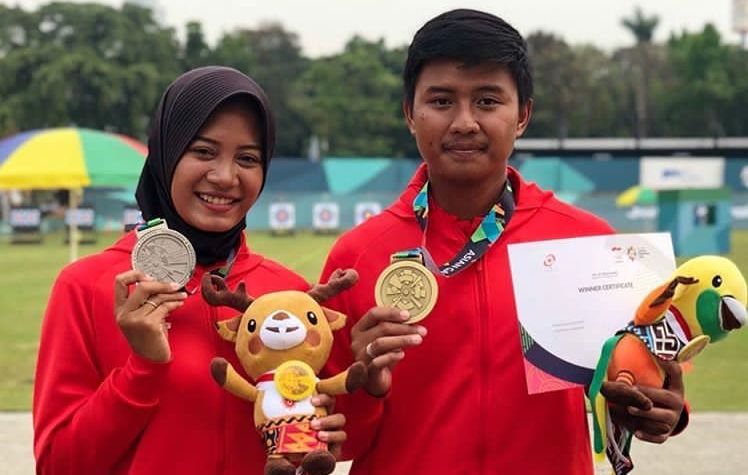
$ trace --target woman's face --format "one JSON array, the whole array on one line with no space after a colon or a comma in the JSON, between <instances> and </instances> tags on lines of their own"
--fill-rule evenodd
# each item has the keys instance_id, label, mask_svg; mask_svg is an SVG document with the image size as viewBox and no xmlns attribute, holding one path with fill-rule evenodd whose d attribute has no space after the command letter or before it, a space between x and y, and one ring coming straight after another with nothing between
<instances>
[{"instance_id":1,"label":"woman's face","mask_svg":"<svg viewBox=\"0 0 748 475\"><path fill-rule=\"evenodd\" d=\"M242 103L228 103L217 108L211 115L189 145L176 166L171 185L171 197L177 212L184 221L196 229L211 232L226 232L242 220L259 195L263 180L262 155L262 122L254 110Z\"/></svg>"}]
</instances>

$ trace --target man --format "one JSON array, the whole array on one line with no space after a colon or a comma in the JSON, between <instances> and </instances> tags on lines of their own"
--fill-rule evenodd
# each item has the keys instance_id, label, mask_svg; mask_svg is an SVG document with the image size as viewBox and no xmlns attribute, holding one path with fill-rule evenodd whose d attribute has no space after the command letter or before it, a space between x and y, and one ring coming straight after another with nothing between
<instances>
[{"instance_id":1,"label":"man","mask_svg":"<svg viewBox=\"0 0 748 475\"><path fill-rule=\"evenodd\" d=\"M344 450L355 459L351 474L471 474L576 475L593 473L582 389L527 395L507 249L510 243L613 233L613 229L601 219L556 199L553 194L529 183L507 165L515 140L525 132L531 117L533 88L525 42L516 30L494 15L470 10L454 10L438 16L426 23L414 36L405 66L403 112L424 161L399 199L384 212L342 236L330 253L320 281L325 281L335 268L355 267L361 276L358 284L326 304L351 316L349 337L339 336L328 367L334 372L349 365L352 358L370 363L367 393L339 399L340 409L347 414L349 439ZM405 325L409 312L373 307L376 282L393 257L396 262L412 259L446 264L431 268L436 274L439 297L428 318L418 324ZM674 430L683 410L681 378L677 365L666 368L674 390L646 388L628 391L613 415L643 439L662 443ZM495 243L472 235L481 226L499 231Z\"/></svg>"}]
</instances>

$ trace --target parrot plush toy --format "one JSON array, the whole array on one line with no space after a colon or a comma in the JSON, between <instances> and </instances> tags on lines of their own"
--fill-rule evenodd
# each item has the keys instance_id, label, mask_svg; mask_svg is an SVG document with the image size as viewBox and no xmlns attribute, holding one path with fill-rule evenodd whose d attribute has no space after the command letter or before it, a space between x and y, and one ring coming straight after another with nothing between
<instances>
[{"instance_id":1,"label":"parrot plush toy","mask_svg":"<svg viewBox=\"0 0 748 475\"><path fill-rule=\"evenodd\" d=\"M607 404L600 392L603 382L612 381L633 385L664 387L665 373L656 360L686 362L701 352L708 343L721 341L733 330L743 327L748 320L747 304L748 294L745 278L733 262L721 256L700 256L689 260L677 268L668 281L651 291L637 308L633 321L604 344L593 379L588 391L593 413L594 450L597 460L603 460L606 453L617 475L628 473L633 467L629 455L631 433L611 421Z\"/></svg>"}]
</instances>

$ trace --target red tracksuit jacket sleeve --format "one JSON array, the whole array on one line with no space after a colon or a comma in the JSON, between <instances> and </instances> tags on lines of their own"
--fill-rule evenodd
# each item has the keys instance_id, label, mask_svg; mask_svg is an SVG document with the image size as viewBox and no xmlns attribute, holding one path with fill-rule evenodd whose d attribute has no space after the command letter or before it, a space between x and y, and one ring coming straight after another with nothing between
<instances>
[{"instance_id":1,"label":"red tracksuit jacket sleeve","mask_svg":"<svg viewBox=\"0 0 748 475\"><path fill-rule=\"evenodd\" d=\"M131 354L123 366L103 374L95 350L95 318L115 318L114 315L92 315L92 287L84 282L93 275L76 277L74 271L66 269L55 283L48 304L42 329L33 400L34 446L38 474L63 474L108 473L135 444L158 404L160 391L169 368L169 363L157 364Z\"/></svg>"},{"instance_id":2,"label":"red tracksuit jacket sleeve","mask_svg":"<svg viewBox=\"0 0 748 475\"><path fill-rule=\"evenodd\" d=\"M384 399L371 397L361 388L353 394L349 395L338 396L336 402L336 412L342 412L346 417L346 424L344 428L347 434L347 439L342 448L342 459L349 460L360 457L371 445L377 432L383 411ZM333 348L324 371L327 376L337 374L348 368L353 362L350 331L352 327L363 315L356 314L356 310L349 300L349 292L344 292L324 302L325 306L341 312L347 315L347 320L345 328L335 332ZM326 282L332 272L339 268L343 269L355 267L353 262L348 262L341 251L340 246L336 245L329 255L322 272L319 282Z\"/></svg>"}]
</instances>

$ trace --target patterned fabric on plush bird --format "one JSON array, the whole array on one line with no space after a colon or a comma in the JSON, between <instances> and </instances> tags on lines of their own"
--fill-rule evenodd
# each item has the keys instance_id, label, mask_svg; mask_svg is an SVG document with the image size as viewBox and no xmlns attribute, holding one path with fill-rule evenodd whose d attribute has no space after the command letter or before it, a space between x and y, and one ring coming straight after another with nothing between
<instances>
[{"instance_id":1,"label":"patterned fabric on plush bird","mask_svg":"<svg viewBox=\"0 0 748 475\"><path fill-rule=\"evenodd\" d=\"M345 371L327 379L320 380L316 377L329 356L333 340L332 331L343 328L346 316L318 304L351 286L358 280L357 272L350 270L334 272L326 284L314 286L308 293L297 291L285 291L273 292L254 299L247 295L242 284L232 293L220 277L206 273L202 282L202 293L210 305L226 305L243 313L217 324L217 331L223 339L235 343L235 351L244 370L254 383L247 381L224 358L214 358L211 364L211 373L217 383L236 396L254 403L254 423L263 440L268 456L264 474L269 475L291 475L297 472L295 465L299 463L305 474L313 475L327 475L335 469L335 458L316 437L309 424L314 418L324 416L324 409L312 407L311 399L314 394L323 393L334 395L349 393L362 386L365 380L366 366L360 362L354 363Z\"/></svg>"},{"instance_id":2,"label":"patterned fabric on plush bird","mask_svg":"<svg viewBox=\"0 0 748 475\"><path fill-rule=\"evenodd\" d=\"M597 460L602 460L606 452L616 474L627 474L633 467L629 455L632 434L611 421L608 407L600 389L605 381L615 382L622 388L635 385L654 387L666 387L667 383L664 371L656 360L686 362L701 352L708 343L723 340L730 331L743 327L748 319L746 308L748 298L745 278L735 264L726 258L717 256L701 256L689 260L676 269L669 281L651 291L638 307L633 321L604 344L593 381L588 391L593 411L594 449Z\"/></svg>"}]
</instances>

